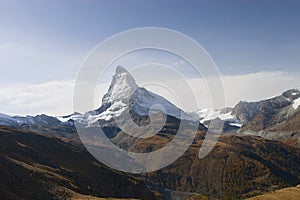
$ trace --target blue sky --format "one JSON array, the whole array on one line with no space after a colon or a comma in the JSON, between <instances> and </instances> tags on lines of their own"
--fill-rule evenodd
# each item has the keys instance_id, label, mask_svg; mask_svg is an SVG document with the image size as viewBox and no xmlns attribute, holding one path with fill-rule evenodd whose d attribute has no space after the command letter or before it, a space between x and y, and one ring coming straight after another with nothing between
<instances>
[{"instance_id":1,"label":"blue sky","mask_svg":"<svg viewBox=\"0 0 300 200\"><path fill-rule=\"evenodd\" d=\"M150 0L118 0L102 1L90 0L86 1L82 0L22 1L9 0L5 1L0 0L0 83L2 87L22 84L42 84L53 81L62 81L75 79L81 63L91 50L100 42L112 35L132 28L152 26L170 28L181 32L195 39L206 49L218 66L224 76L244 75L263 72L289 74L296 76L300 74L300 11L300 1L258 0L248 0L224 1L220 0L206 1ZM4 111L18 114L17 110L7 110L4 105L0 112ZM5 104L7 100L0 101Z\"/></svg>"}]
</instances>

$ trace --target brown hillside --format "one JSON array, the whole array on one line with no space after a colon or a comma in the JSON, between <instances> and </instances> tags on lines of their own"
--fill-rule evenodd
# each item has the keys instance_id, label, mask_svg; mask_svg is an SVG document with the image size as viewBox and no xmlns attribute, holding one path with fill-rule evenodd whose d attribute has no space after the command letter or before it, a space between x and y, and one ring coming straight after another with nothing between
<instances>
[{"instance_id":1,"label":"brown hillside","mask_svg":"<svg viewBox=\"0 0 300 200\"><path fill-rule=\"evenodd\" d=\"M101 197L109 197L136 198L147 199L156 198L154 194L139 180L128 175L114 171L104 166L98 162L85 151L54 138L50 138L38 135L28 131L23 131L2 127L0 129L0 199L69 199L69 193L62 193L58 188L66 188L76 193L96 196Z\"/></svg>"}]
</instances>

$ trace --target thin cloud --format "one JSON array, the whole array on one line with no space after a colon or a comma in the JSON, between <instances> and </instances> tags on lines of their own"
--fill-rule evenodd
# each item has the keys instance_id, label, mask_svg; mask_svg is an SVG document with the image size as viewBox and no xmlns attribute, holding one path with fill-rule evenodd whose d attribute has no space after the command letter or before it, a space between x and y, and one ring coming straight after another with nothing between
<instances>
[{"instance_id":1,"label":"thin cloud","mask_svg":"<svg viewBox=\"0 0 300 200\"><path fill-rule=\"evenodd\" d=\"M32 115L44 113L51 115L65 115L73 112L73 103L74 80L64 80L62 81L51 81L40 84L23 84L0 86L1 93L0 100L0 112L3 113L15 115ZM287 89L296 88L300 86L299 74L291 74L283 72L259 72L243 75L239 75L231 76L227 75L222 77L226 96L226 106L233 106L241 100L248 101L255 101L272 97L280 94ZM194 87L199 107L200 108L211 108L211 98L203 79L190 79L189 82ZM165 88L156 87L146 86L146 88L163 96L179 107L177 99ZM102 97L107 90L109 82L99 84L95 93L95 108L100 106ZM173 88L179 87L183 84L180 81L172 79L170 80L159 80L165 85L172 85ZM177 96L184 97L181 101L190 101L190 98L194 98L193 94L191 94L184 90L179 90ZM195 108L183 107L184 110L191 111Z\"/></svg>"},{"instance_id":2,"label":"thin cloud","mask_svg":"<svg viewBox=\"0 0 300 200\"><path fill-rule=\"evenodd\" d=\"M28 115L26 114L34 115L44 113L51 115L59 115L68 114L72 112L72 103L74 84L74 80L66 80L64 81L52 81L40 84L20 84L8 86L1 86L0 89L2 94L0 98L1 108L1 112L13 115Z\"/></svg>"}]
</instances>

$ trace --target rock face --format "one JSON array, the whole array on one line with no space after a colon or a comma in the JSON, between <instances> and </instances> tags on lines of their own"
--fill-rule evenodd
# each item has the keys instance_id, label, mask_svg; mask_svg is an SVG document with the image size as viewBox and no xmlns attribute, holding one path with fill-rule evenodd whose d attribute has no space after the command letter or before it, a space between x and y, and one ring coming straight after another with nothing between
<instances>
[{"instance_id":1,"label":"rock face","mask_svg":"<svg viewBox=\"0 0 300 200\"><path fill-rule=\"evenodd\" d=\"M300 117L299 119L300 111L299 103L300 95L300 91L297 89L293 89L285 92L281 95L273 98L257 102L241 102L235 106L232 113L239 119L244 123L240 130L240 133L251 134L264 137L270 139L276 139L283 140L288 143L298 146L300 146Z\"/></svg>"},{"instance_id":2,"label":"rock face","mask_svg":"<svg viewBox=\"0 0 300 200\"><path fill-rule=\"evenodd\" d=\"M233 115L237 117L236 118L245 123L252 119L254 116L258 114L261 107L262 102L247 102L241 101L235 106L232 112Z\"/></svg>"},{"instance_id":3,"label":"rock face","mask_svg":"<svg viewBox=\"0 0 300 200\"><path fill-rule=\"evenodd\" d=\"M236 134L247 134L259 136L269 139L276 140L280 140L294 146L300 147L300 89L291 89L278 96L268 99L255 102L249 102L241 101L233 108L224 108L226 109L212 111L207 109L198 110L199 120L207 127L209 127L211 122L220 120L224 121L223 133Z\"/></svg>"},{"instance_id":4,"label":"rock face","mask_svg":"<svg viewBox=\"0 0 300 200\"><path fill-rule=\"evenodd\" d=\"M240 120L245 124L250 121L255 121L255 118L259 118L259 117L263 118L262 124L256 127L256 129L263 129L270 125L281 124L279 123L285 122L286 119L293 114L298 111L298 105L296 108L295 105L300 97L300 91L297 89L293 89L285 92L281 95L273 98L256 102L244 102L242 101L235 106L232 113L236 118Z\"/></svg>"}]
</instances>

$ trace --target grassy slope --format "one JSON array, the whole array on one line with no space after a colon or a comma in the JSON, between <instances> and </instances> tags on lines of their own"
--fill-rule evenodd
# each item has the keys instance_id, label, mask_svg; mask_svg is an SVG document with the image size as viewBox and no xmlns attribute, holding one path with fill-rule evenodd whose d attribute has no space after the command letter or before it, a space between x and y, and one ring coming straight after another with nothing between
<instances>
[{"instance_id":1,"label":"grassy slope","mask_svg":"<svg viewBox=\"0 0 300 200\"><path fill-rule=\"evenodd\" d=\"M265 194L250 198L247 200L282 200L280 199L289 200L299 200L300 198L300 188L299 186L297 187L293 187L281 189L270 193Z\"/></svg>"}]
</instances>

